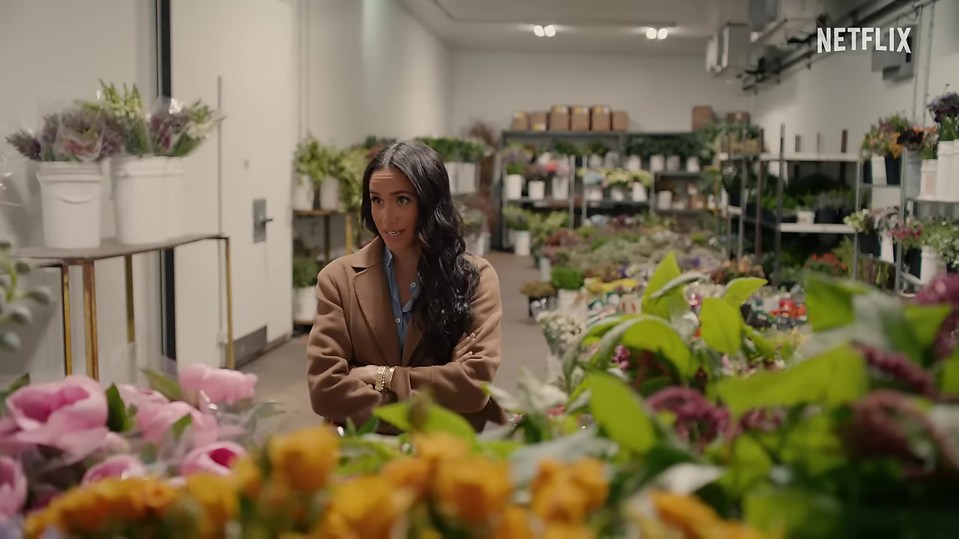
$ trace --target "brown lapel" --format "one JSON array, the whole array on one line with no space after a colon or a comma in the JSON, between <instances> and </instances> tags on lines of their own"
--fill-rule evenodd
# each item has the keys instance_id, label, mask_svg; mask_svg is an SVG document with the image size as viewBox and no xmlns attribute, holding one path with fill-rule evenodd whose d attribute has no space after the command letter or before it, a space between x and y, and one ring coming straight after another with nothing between
<instances>
[{"instance_id":1,"label":"brown lapel","mask_svg":"<svg viewBox=\"0 0 959 539\"><path fill-rule=\"evenodd\" d=\"M400 365L400 353L399 342L393 315L389 289L384 271L383 258L383 242L377 238L352 256L351 265L358 272L354 279L354 292L361 311L369 330L369 338L375 340L387 364L393 366ZM374 358L361 358L374 364ZM354 339L359 337L354 335Z\"/></svg>"},{"instance_id":2,"label":"brown lapel","mask_svg":"<svg viewBox=\"0 0 959 539\"><path fill-rule=\"evenodd\" d=\"M408 366L412 359L413 354L416 350L422 340L423 334L418 320L408 326L402 357L402 366Z\"/></svg>"}]
</instances>

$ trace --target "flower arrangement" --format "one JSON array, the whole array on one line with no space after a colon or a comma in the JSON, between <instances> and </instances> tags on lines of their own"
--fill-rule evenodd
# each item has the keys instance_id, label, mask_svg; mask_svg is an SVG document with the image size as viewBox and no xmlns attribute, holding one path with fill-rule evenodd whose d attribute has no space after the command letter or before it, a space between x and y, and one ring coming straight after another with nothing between
<instances>
[{"instance_id":1,"label":"flower arrangement","mask_svg":"<svg viewBox=\"0 0 959 539\"><path fill-rule=\"evenodd\" d=\"M108 121L107 117L99 112L82 106L74 106L57 113L44 116L40 133L36 135L25 129L19 130L5 139L28 160L43 162L81 162L86 163L99 162L119 154L123 147L122 135L116 125Z\"/></svg>"},{"instance_id":2,"label":"flower arrangement","mask_svg":"<svg viewBox=\"0 0 959 539\"><path fill-rule=\"evenodd\" d=\"M125 384L113 385L104 390L99 383L85 376L71 375L58 382L31 384L25 376L2 393L3 401L0 411L0 451L13 461L0 464L14 469L26 486L16 487L17 499L7 505L0 519L43 507L53 498L79 484L95 483L112 477L154 475L165 477L189 476L195 473L229 474L233 461L261 441L257 422L274 412L273 403L258 403L253 400L256 376L225 369L213 369L199 364L182 369L178 382L148 371L154 390Z\"/></svg>"},{"instance_id":3,"label":"flower arrangement","mask_svg":"<svg viewBox=\"0 0 959 539\"><path fill-rule=\"evenodd\" d=\"M319 188L322 183L330 178L335 179L340 166L341 152L334 148L323 144L312 135L309 135L298 143L294 153L293 166L296 172L302 177L309 179L315 188Z\"/></svg>"},{"instance_id":4,"label":"flower arrangement","mask_svg":"<svg viewBox=\"0 0 959 539\"><path fill-rule=\"evenodd\" d=\"M568 349L574 345L586 329L586 319L582 314L555 310L556 311L544 311L537 314L536 320L542 328L549 347L557 357L562 357Z\"/></svg>"},{"instance_id":5,"label":"flower arrangement","mask_svg":"<svg viewBox=\"0 0 959 539\"><path fill-rule=\"evenodd\" d=\"M875 224L872 218L872 212L868 209L863 209L859 211L851 213L843 219L844 224L853 228L856 233L866 233L874 230Z\"/></svg>"},{"instance_id":6,"label":"flower arrangement","mask_svg":"<svg viewBox=\"0 0 959 539\"><path fill-rule=\"evenodd\" d=\"M155 108L150 118L150 132L154 155L173 157L185 157L197 149L211 132L223 121L224 117L199 99L186 106L176 100L161 100Z\"/></svg>"},{"instance_id":7,"label":"flower arrangement","mask_svg":"<svg viewBox=\"0 0 959 539\"><path fill-rule=\"evenodd\" d=\"M959 139L959 95L955 92L948 92L932 100L928 105L928 109L939 128L939 139L943 141L950 141Z\"/></svg>"},{"instance_id":8,"label":"flower arrangement","mask_svg":"<svg viewBox=\"0 0 959 539\"><path fill-rule=\"evenodd\" d=\"M945 265L951 268L959 267L959 230L955 221L944 218L929 218L923 222L923 230L922 241L923 245L935 251Z\"/></svg>"},{"instance_id":9,"label":"flower arrangement","mask_svg":"<svg viewBox=\"0 0 959 539\"><path fill-rule=\"evenodd\" d=\"M556 290L550 282L536 280L524 283L520 290L521 294L530 298L544 298L556 296Z\"/></svg>"},{"instance_id":10,"label":"flower arrangement","mask_svg":"<svg viewBox=\"0 0 959 539\"><path fill-rule=\"evenodd\" d=\"M905 150L916 153L922 153L930 144L929 140L936 141L938 131L936 127L925 128L918 126L914 126L899 133L897 143L902 146Z\"/></svg>"},{"instance_id":11,"label":"flower arrangement","mask_svg":"<svg viewBox=\"0 0 959 539\"><path fill-rule=\"evenodd\" d=\"M863 149L875 156L886 156L895 159L900 157L904 147L899 141L901 133L910 132L914 129L904 115L898 113L887 117L880 118L877 125L873 125L867 133L863 142Z\"/></svg>"},{"instance_id":12,"label":"flower arrangement","mask_svg":"<svg viewBox=\"0 0 959 539\"><path fill-rule=\"evenodd\" d=\"M100 100L93 102L85 102L81 105L90 110L104 115L120 134L123 141L123 150L127 155L142 156L153 153L153 139L150 129L151 125L149 116L138 88L135 84L129 89L125 83L121 91L112 83L107 83L101 80Z\"/></svg>"},{"instance_id":13,"label":"flower arrangement","mask_svg":"<svg viewBox=\"0 0 959 539\"><path fill-rule=\"evenodd\" d=\"M896 214L885 232L896 242L902 243L903 251L921 247L922 243L923 229L922 221L912 216L907 216L905 220L901 220Z\"/></svg>"}]
</instances>

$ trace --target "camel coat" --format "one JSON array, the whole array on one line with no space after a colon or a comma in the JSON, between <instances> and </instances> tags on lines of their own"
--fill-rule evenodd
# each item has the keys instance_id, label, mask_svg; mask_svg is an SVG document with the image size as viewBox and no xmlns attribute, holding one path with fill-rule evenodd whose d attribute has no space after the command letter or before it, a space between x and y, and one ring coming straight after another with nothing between
<instances>
[{"instance_id":1,"label":"camel coat","mask_svg":"<svg viewBox=\"0 0 959 539\"><path fill-rule=\"evenodd\" d=\"M401 355L383 258L384 244L377 238L358 252L336 259L320 271L316 288L317 304L315 320L307 345L309 391L314 411L329 421L343 426L349 418L357 426L364 424L377 406L407 399L417 391L429 389L435 402L465 417L476 430L482 430L487 422L502 423L505 418L501 408L484 392L483 385L493 381L500 363L502 308L498 275L486 259L467 255L479 272L479 283L472 302L473 322L471 330L461 337L460 344L472 332L477 336L470 348L472 355L464 360L447 362L449 358L437 358L428 342L424 341L419 321L415 316L407 331L405 346ZM366 365L395 366L391 392L381 393L351 374L351 368ZM391 426L381 424L381 432L396 432Z\"/></svg>"}]
</instances>

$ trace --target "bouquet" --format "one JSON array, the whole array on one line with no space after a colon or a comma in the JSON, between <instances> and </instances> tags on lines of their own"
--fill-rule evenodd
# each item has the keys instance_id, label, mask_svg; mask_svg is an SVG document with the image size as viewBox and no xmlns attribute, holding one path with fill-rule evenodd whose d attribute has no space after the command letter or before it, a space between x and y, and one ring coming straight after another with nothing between
<instances>
[{"instance_id":1,"label":"bouquet","mask_svg":"<svg viewBox=\"0 0 959 539\"><path fill-rule=\"evenodd\" d=\"M82 162L87 163L98 162L121 153L123 145L123 136L119 129L102 112L82 106L75 106L58 113L48 115L43 118L43 124L39 136L26 129L21 129L6 138L7 142L25 157L33 161L48 162Z\"/></svg>"},{"instance_id":2,"label":"bouquet","mask_svg":"<svg viewBox=\"0 0 959 539\"><path fill-rule=\"evenodd\" d=\"M164 99L159 102L150 118L150 135L155 155L177 157L183 157L193 152L205 139L225 118L198 99L189 106L183 106L179 101L172 99L168 101Z\"/></svg>"},{"instance_id":3,"label":"bouquet","mask_svg":"<svg viewBox=\"0 0 959 539\"><path fill-rule=\"evenodd\" d=\"M955 92L949 92L934 99L928 106L929 112L933 115L933 119L939 125L940 140L945 141L951 141L959 138L959 95Z\"/></svg>"}]
</instances>

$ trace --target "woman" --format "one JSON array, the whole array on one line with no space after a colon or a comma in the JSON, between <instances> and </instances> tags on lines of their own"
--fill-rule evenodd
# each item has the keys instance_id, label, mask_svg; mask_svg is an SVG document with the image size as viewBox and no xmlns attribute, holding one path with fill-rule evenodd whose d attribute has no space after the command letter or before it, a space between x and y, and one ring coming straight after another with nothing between
<instances>
[{"instance_id":1,"label":"woman","mask_svg":"<svg viewBox=\"0 0 959 539\"><path fill-rule=\"evenodd\" d=\"M489 422L502 423L505 415L483 388L493 381L500 361L502 308L497 273L486 260L466 254L460 218L453 205L446 168L438 153L420 142L400 142L380 151L369 164L363 176L362 220L376 238L367 246L324 267L318 277L316 318L307 344L309 390L314 411L336 425L363 425L379 405L409 399L414 392L428 391L435 402L462 415L479 431ZM396 432L385 425L380 432Z\"/></svg>"}]
</instances>

